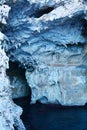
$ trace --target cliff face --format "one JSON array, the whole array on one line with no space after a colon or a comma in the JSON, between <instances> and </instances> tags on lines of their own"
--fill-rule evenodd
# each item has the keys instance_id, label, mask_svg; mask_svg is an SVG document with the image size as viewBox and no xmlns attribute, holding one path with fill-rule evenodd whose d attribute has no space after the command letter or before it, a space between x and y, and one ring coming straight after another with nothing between
<instances>
[{"instance_id":1,"label":"cliff face","mask_svg":"<svg viewBox=\"0 0 87 130\"><path fill-rule=\"evenodd\" d=\"M10 84L8 77L6 75L6 70L8 67L8 60L9 62L8 58L5 53L3 49L2 50L0 46L0 129L3 130L14 130L14 126L19 130L25 130L25 128L20 118L20 116L22 113L22 109L18 106L15 104L14 103L12 100L12 90L11 92L12 86Z\"/></svg>"},{"instance_id":2,"label":"cliff face","mask_svg":"<svg viewBox=\"0 0 87 130\"><path fill-rule=\"evenodd\" d=\"M18 130L25 130L25 128L20 117L22 113L22 108L16 105L12 100L12 92L13 86L10 85L10 82L8 76L6 74L6 69L10 68L9 67L9 58L7 57L5 52L3 48L3 45L8 42L8 38L2 33L0 31L0 130L15 130L15 127ZM1 5L0 6L0 26L1 24L0 28L2 29L2 24L6 24L6 18L8 17L8 13L10 8L8 5L4 5L3 3L6 1L0 1L0 4L3 4Z\"/></svg>"},{"instance_id":3,"label":"cliff face","mask_svg":"<svg viewBox=\"0 0 87 130\"><path fill-rule=\"evenodd\" d=\"M3 45L9 57L11 62L17 62L21 67L25 69L26 73L25 73L28 84L30 86L32 94L31 97L31 103L35 103L38 100L43 103L56 103L64 105L84 105L87 101L87 47L86 43L87 43L87 5L86 1L82 0L52 0L54 1L49 0L45 1L46 0L17 0L10 4L11 8L7 22L8 24L4 26L2 32L8 37L9 41L8 43L4 43Z\"/></svg>"}]
</instances>

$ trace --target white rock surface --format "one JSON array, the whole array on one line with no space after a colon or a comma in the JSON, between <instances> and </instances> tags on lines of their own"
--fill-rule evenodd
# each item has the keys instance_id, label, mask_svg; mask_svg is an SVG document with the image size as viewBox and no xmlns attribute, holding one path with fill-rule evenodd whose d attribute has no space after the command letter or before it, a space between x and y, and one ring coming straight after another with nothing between
<instances>
[{"instance_id":1,"label":"white rock surface","mask_svg":"<svg viewBox=\"0 0 87 130\"><path fill-rule=\"evenodd\" d=\"M9 60L4 51L4 50L1 49L1 46L0 49L0 130L14 130L14 126L19 130L25 130L25 128L20 118L20 116L22 113L22 108L21 108L15 104L14 103L12 100L12 96L11 93L12 95L11 91L12 93L11 89L12 85L11 87L8 77L6 75L6 70L9 66L8 64Z\"/></svg>"},{"instance_id":2,"label":"white rock surface","mask_svg":"<svg viewBox=\"0 0 87 130\"><path fill-rule=\"evenodd\" d=\"M15 127L18 130L25 130L25 128L23 124L21 119L20 118L21 115L23 110L22 109L22 108L16 105L12 100L12 90L13 86L11 86L8 78L6 74L6 69L10 68L9 67L9 58L7 57L5 52L3 48L2 50L2 45L9 41L7 37L2 33L0 31L0 130L15 130ZM6 18L8 17L8 13L10 9L11 8L7 5L4 5L4 2L6 1L0 0L0 4L3 4L1 5L0 6L0 24L6 24Z\"/></svg>"},{"instance_id":3,"label":"white rock surface","mask_svg":"<svg viewBox=\"0 0 87 130\"><path fill-rule=\"evenodd\" d=\"M0 5L0 21L1 23L6 24L6 19L8 16L8 14L11 8L7 5L3 4L4 5Z\"/></svg>"}]
</instances>

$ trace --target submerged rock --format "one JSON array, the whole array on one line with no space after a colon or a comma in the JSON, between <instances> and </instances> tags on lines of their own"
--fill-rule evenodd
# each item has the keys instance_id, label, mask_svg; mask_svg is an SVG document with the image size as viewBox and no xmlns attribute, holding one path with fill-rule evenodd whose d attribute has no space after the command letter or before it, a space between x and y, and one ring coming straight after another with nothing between
<instances>
[{"instance_id":1,"label":"submerged rock","mask_svg":"<svg viewBox=\"0 0 87 130\"><path fill-rule=\"evenodd\" d=\"M49 0L45 1L45 0L41 1L37 0L15 0L17 1L13 4L9 14L8 23L3 29L3 33L9 38L9 44L5 43L4 47L9 57L12 62L18 62L20 66L26 70L26 78L28 83L31 88L32 95L31 96L31 103L34 103L39 100L40 102L49 103L56 103L64 105L84 105L87 101L87 92L86 73L87 67L86 63L87 47L86 45L87 41L87 23L86 19L87 5L86 1L82 0L52 0L54 1Z\"/></svg>"}]
</instances>

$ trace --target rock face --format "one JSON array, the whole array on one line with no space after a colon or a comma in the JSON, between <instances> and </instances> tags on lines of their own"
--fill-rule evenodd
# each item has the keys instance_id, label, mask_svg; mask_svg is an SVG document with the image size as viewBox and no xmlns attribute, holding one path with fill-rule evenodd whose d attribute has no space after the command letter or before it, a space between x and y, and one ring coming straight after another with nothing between
<instances>
[{"instance_id":1,"label":"rock face","mask_svg":"<svg viewBox=\"0 0 87 130\"><path fill-rule=\"evenodd\" d=\"M5 53L4 50L1 49L1 46L0 49L0 129L3 130L14 130L14 126L19 130L25 130L25 128L20 118L20 116L22 113L22 109L18 106L15 104L14 103L12 100L11 93L11 88L12 86L10 85L8 77L6 76L6 72L5 74L7 67L8 69L8 58Z\"/></svg>"},{"instance_id":2,"label":"rock face","mask_svg":"<svg viewBox=\"0 0 87 130\"><path fill-rule=\"evenodd\" d=\"M57 53L50 52L50 53L43 52L45 53L39 56L40 61L37 68L32 73L27 70L26 73L26 77L28 82L31 87L32 91L32 103L34 103L38 100L45 103L58 103L64 105L84 105L87 100L87 77L86 79L87 75L86 76L87 71L86 60L87 46L81 46L77 45L79 46L71 46L67 48L65 47L57 47L55 51L53 51Z\"/></svg>"},{"instance_id":3,"label":"rock face","mask_svg":"<svg viewBox=\"0 0 87 130\"><path fill-rule=\"evenodd\" d=\"M22 108L16 105L12 100L12 90L13 86L10 85L10 82L6 74L6 69L10 68L9 67L9 58L7 57L5 52L2 46L3 43L3 45L8 42L8 38L2 33L0 31L0 130L15 130L15 127L18 130L25 130L25 128L20 117L22 113ZM2 26L2 24L6 24L6 18L8 17L8 13L10 8L8 5L4 5L2 4L6 1L1 0L0 3L1 4L3 5L0 5L0 26L1 24L0 29Z\"/></svg>"},{"instance_id":4,"label":"rock face","mask_svg":"<svg viewBox=\"0 0 87 130\"><path fill-rule=\"evenodd\" d=\"M11 8L7 5L3 4L4 5L0 5L0 22L4 24L6 24L6 18L8 17L8 13L10 9Z\"/></svg>"},{"instance_id":5,"label":"rock face","mask_svg":"<svg viewBox=\"0 0 87 130\"><path fill-rule=\"evenodd\" d=\"M56 103L64 105L84 105L87 101L87 57L86 59L87 53L87 20L86 22L87 16L87 5L86 1L82 0L52 0L54 1L48 0L17 0L12 6L9 16L8 20L8 24L3 28L3 32L9 39L9 44L6 43L3 45L9 57L12 62L18 62L20 66L26 69L26 78L28 83L31 88L32 95L31 96L31 103L35 103L38 100L43 103Z\"/></svg>"}]
</instances>

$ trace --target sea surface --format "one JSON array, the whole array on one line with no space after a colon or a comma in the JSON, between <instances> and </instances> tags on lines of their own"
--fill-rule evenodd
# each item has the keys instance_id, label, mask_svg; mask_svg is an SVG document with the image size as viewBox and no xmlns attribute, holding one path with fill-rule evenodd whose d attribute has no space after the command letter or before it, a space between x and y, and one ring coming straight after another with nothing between
<instances>
[{"instance_id":1,"label":"sea surface","mask_svg":"<svg viewBox=\"0 0 87 130\"><path fill-rule=\"evenodd\" d=\"M16 104L17 104L22 107L23 107L24 112L23 113L21 117L23 121L26 128L26 130L87 130L87 105L83 107L64 107L57 105L47 105L38 103L33 105L30 105L29 102L28 98L23 98L15 100Z\"/></svg>"}]
</instances>

